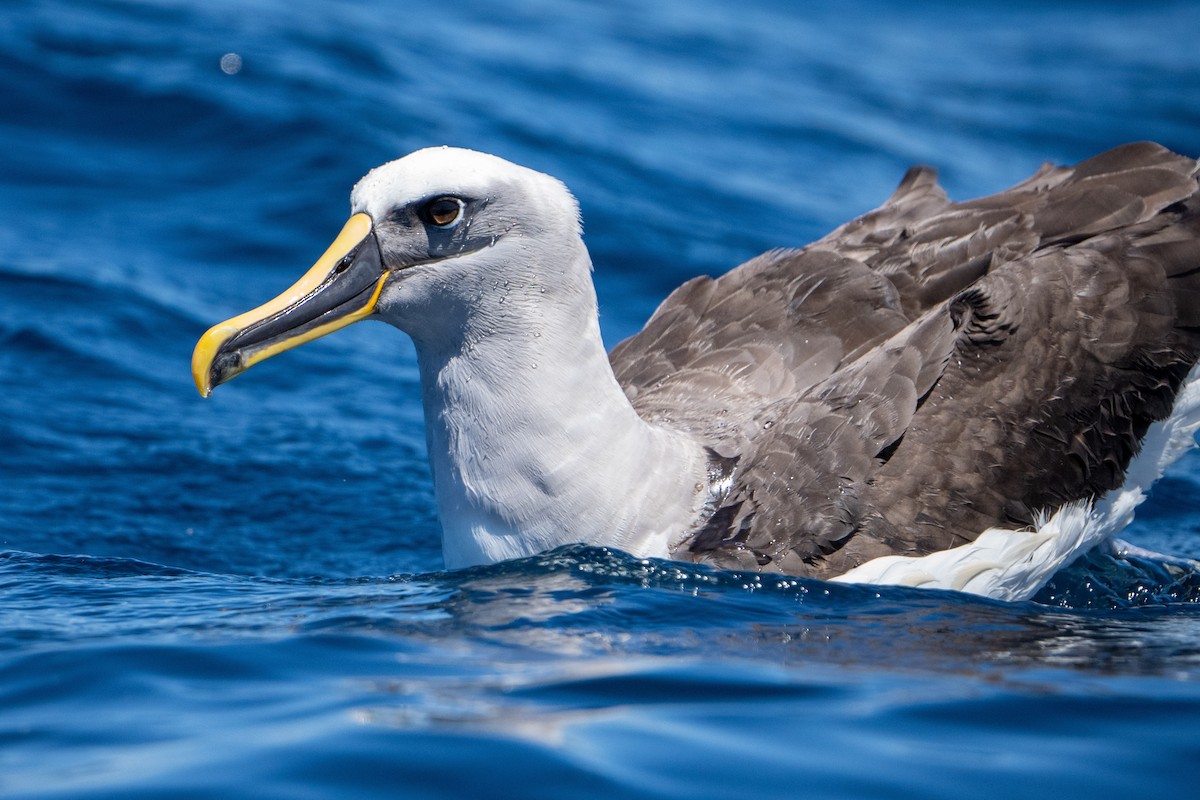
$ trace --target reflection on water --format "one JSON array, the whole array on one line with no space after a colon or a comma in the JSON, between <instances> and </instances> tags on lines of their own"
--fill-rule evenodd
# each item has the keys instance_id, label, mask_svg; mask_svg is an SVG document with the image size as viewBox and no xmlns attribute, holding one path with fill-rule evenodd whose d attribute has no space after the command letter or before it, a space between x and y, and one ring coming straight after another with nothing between
<instances>
[{"instance_id":1,"label":"reflection on water","mask_svg":"<svg viewBox=\"0 0 1200 800\"><path fill-rule=\"evenodd\" d=\"M822 664L873 670L881 664L914 672L976 672L982 663L997 669L1043 666L1116 674L1200 674L1200 605L1076 612L1032 603L1008 604L953 593L843 585L772 575L749 575L672 562L638 559L600 548L568 547L547 555L489 567L397 579L288 581L207 575L112 559L62 558L9 553L0 558L0 579L9 612L37 616L41 640L103 641L116 636L154 640L164 635L252 636L285 620L296 634L352 633L401 638L443 648L456 641L463 649L500 647L554 658L652 657L697 651L710 658L750 659L771 665ZM87 601L86 614L74 607L56 608L61 591Z\"/></svg>"}]
</instances>

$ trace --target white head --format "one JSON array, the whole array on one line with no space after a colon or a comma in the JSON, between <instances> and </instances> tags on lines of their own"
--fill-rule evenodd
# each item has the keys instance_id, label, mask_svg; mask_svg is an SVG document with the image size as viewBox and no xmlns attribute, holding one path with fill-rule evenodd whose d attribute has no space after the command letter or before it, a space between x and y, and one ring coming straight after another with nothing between
<instances>
[{"instance_id":1,"label":"white head","mask_svg":"<svg viewBox=\"0 0 1200 800\"><path fill-rule=\"evenodd\" d=\"M410 334L419 346L446 343L471 327L471 320L495 310L488 300L498 298L510 285L538 283L543 291L577 290L578 278L588 279L587 270L564 281L561 269L581 263L582 248L578 204L559 180L490 155L456 148L440 147L421 150L373 170L356 185L351 196L352 212L370 215L384 264L394 275L384 286L377 308L381 318Z\"/></svg>"}]
</instances>

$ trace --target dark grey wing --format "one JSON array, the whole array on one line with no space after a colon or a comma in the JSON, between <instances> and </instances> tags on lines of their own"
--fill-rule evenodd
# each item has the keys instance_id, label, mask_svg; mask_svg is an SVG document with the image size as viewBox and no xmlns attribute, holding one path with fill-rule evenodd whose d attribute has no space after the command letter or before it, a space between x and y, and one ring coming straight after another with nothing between
<instances>
[{"instance_id":1,"label":"dark grey wing","mask_svg":"<svg viewBox=\"0 0 1200 800\"><path fill-rule=\"evenodd\" d=\"M1023 525L1037 512L1117 487L1148 426L1168 414L1179 384L1196 359L1200 282L1195 163L1149 143L1121 147L1069 168L1045 167L1027 181L999 195L959 204L946 202L928 170L912 170L889 203L802 250L766 255L716 280L696 279L667 299L643 332L613 351L614 367L638 411L650 419L684 428L739 461L731 494L707 525L684 545L691 557L715 563L829 577L885 553L923 554L967 541L992 524Z\"/></svg>"},{"instance_id":2,"label":"dark grey wing","mask_svg":"<svg viewBox=\"0 0 1200 800\"><path fill-rule=\"evenodd\" d=\"M741 438L740 426L767 403L797 395L829 376L839 367L893 335L932 304L931 296L941 301L983 275L997 248L1011 258L1032 250L1036 240L1029 235L1017 236L1015 228L1030 226L1018 208L966 212L948 201L931 168L912 168L885 204L804 249L771 251L717 278L698 277L682 285L663 302L642 331L619 344L610 355L615 374L638 412L648 420L687 429L710 442ZM1009 192L1035 192L1040 185L1032 179ZM897 269L896 264L919 265L919 269Z\"/></svg>"},{"instance_id":3,"label":"dark grey wing","mask_svg":"<svg viewBox=\"0 0 1200 800\"><path fill-rule=\"evenodd\" d=\"M931 169L913 168L885 204L865 217L841 247L834 241L837 232L807 248L768 252L715 279L700 276L686 283L664 300L642 331L619 344L610 355L616 377L639 414L647 420L687 430L724 453L736 453L757 435L750 422L763 407L782 399L795 398L831 375L841 366L897 333L913 320L894 281L859 256L879 253L879 243L892 243L894 232L943 211L950 204Z\"/></svg>"},{"instance_id":4,"label":"dark grey wing","mask_svg":"<svg viewBox=\"0 0 1200 800\"><path fill-rule=\"evenodd\" d=\"M734 485L712 518L685 546L690 558L723 566L776 570L794 574L814 574L814 565L824 564L833 553L855 552L870 557L887 554L900 545L897 535L870 502L871 479L879 466L900 443L921 403L941 376L954 350L958 332L947 315L930 314L806 391L802 396L778 401L764 408L751 424L757 434L741 452Z\"/></svg>"},{"instance_id":5,"label":"dark grey wing","mask_svg":"<svg viewBox=\"0 0 1200 800\"><path fill-rule=\"evenodd\" d=\"M1048 247L1067 246L1103 232L1119 229L1152 218L1158 211L1193 194L1195 161L1175 154L1152 142L1126 144L1069 167L1044 166L1026 181L998 194L961 203L905 203L901 191L883 207L843 226L811 246L855 258L889 279L895 286L910 320L960 291L1002 264L1016 261ZM905 179L917 184L934 179L932 171L919 168Z\"/></svg>"},{"instance_id":6,"label":"dark grey wing","mask_svg":"<svg viewBox=\"0 0 1200 800\"><path fill-rule=\"evenodd\" d=\"M898 332L908 324L892 283L860 262L827 251L771 251L716 279L701 277L684 284L663 302L641 333L619 344L610 355L615 374L638 412L647 420L688 430L712 446L739 442L754 434L745 427L762 408L778 400L796 397L834 373L850 356Z\"/></svg>"},{"instance_id":7,"label":"dark grey wing","mask_svg":"<svg viewBox=\"0 0 1200 800\"><path fill-rule=\"evenodd\" d=\"M993 524L1019 528L1033 523L1036 514L1078 499L1099 496L1119 485L1150 424L1169 415L1177 391L1200 353L1196 325L1200 316L1200 226L1196 199L1191 207L1162 215L1154 225L1173 220L1154 234L1145 227L1094 237L1072 247L1046 249L988 276L945 306L961 333L955 356L907 430L903 443L874 476L870 501L891 524L911 534L914 552L929 552L963 543Z\"/></svg>"}]
</instances>

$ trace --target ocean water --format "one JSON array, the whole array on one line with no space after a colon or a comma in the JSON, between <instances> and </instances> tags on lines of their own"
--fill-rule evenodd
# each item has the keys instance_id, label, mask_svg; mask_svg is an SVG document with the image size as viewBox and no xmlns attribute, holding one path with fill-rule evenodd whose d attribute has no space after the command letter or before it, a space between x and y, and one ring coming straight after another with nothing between
<instances>
[{"instance_id":1,"label":"ocean water","mask_svg":"<svg viewBox=\"0 0 1200 800\"><path fill-rule=\"evenodd\" d=\"M492 152L561 177L581 200L609 344L635 331L669 290L695 273L717 274L770 247L804 244L885 199L910 163L937 165L952 197L979 196L1019 181L1044 161L1071 162L1129 140L1148 139L1200 156L1200 14L1191 2L720 2L716 0L342 3L271 0L7 0L0 15L0 795L7 798L720 797L840 798L1193 797L1200 773L1200 575L1153 560L1092 556L1058 577L1031 603L1004 604L961 595L720 572L579 547L485 568L443 572L411 344L386 325L358 325L263 364L202 402L189 381L190 348L207 326L273 296L313 262L344 221L350 185L373 165L442 142ZM1125 537L1148 549L1200 558L1200 459L1191 454L1162 481Z\"/></svg>"}]
</instances>

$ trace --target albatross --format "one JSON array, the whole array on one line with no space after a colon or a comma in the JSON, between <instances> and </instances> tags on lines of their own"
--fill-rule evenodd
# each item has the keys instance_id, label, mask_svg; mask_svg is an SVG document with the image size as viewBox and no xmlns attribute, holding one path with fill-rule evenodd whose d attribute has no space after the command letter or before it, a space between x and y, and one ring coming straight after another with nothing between
<instances>
[{"instance_id":1,"label":"albatross","mask_svg":"<svg viewBox=\"0 0 1200 800\"><path fill-rule=\"evenodd\" d=\"M886 203L803 248L771 250L718 277L696 276L668 295L642 330L606 354L577 202L557 179L484 153L448 147L426 148L372 170L353 187L349 221L314 266L278 298L211 328L196 345L191 369L201 395L265 359L362 319L385 320L415 342L445 562L450 569L523 557L575 542L617 548L630 554L821 579L955 589L1005 599L1027 599L1073 558L1114 538L1165 467L1192 444L1200 415L1200 200L1196 162L1150 142L1118 147L1070 167L1047 165L1013 188L970 202L950 202L931 168L913 167Z\"/></svg>"}]
</instances>

